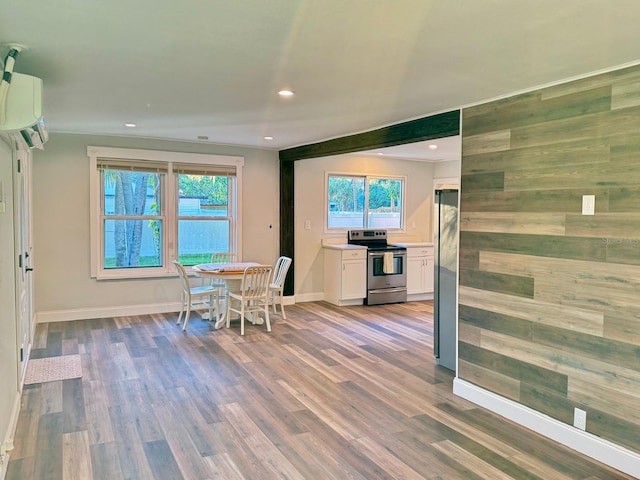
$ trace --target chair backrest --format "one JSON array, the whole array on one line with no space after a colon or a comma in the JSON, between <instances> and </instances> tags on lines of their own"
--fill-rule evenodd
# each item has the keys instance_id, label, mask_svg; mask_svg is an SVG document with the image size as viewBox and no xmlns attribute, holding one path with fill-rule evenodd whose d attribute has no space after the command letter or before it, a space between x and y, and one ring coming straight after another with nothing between
<instances>
[{"instance_id":1,"label":"chair backrest","mask_svg":"<svg viewBox=\"0 0 640 480\"><path fill-rule=\"evenodd\" d=\"M231 263L236 261L236 254L229 252L218 252L212 254L211 259L211 264L224 263Z\"/></svg>"},{"instance_id":2,"label":"chair backrest","mask_svg":"<svg viewBox=\"0 0 640 480\"><path fill-rule=\"evenodd\" d=\"M186 270L183 265L179 262L175 260L174 259L173 263L176 267L177 270L180 277L184 292L188 294L190 290L190 284L188 278L188 276Z\"/></svg>"},{"instance_id":3,"label":"chair backrest","mask_svg":"<svg viewBox=\"0 0 640 480\"><path fill-rule=\"evenodd\" d=\"M274 270L273 278L271 284L279 288L283 286L289 268L292 262L291 258L284 256L280 256L277 261Z\"/></svg>"},{"instance_id":4,"label":"chair backrest","mask_svg":"<svg viewBox=\"0 0 640 480\"><path fill-rule=\"evenodd\" d=\"M268 294L270 282L273 270L273 267L269 265L259 265L255 266L249 266L245 268L241 286L241 291L242 295L245 299L258 298L266 298Z\"/></svg>"}]
</instances>

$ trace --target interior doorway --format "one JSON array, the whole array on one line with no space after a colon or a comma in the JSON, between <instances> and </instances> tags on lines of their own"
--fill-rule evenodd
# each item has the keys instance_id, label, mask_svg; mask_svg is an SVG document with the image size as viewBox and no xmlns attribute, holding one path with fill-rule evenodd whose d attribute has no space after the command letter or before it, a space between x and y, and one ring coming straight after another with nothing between
<instances>
[{"instance_id":1,"label":"interior doorway","mask_svg":"<svg viewBox=\"0 0 640 480\"><path fill-rule=\"evenodd\" d=\"M15 228L16 270L15 274L16 282L16 309L18 361L19 369L18 375L19 383L18 388L21 389L22 384L26 370L35 325L33 309L32 246L32 217L31 194L31 155L29 151L20 149L14 152L13 159L14 208Z\"/></svg>"}]
</instances>

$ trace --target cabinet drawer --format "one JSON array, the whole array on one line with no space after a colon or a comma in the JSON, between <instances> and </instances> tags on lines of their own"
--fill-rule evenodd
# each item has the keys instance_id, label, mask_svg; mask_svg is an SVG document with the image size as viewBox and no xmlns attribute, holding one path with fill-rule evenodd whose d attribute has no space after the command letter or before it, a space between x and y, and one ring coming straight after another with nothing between
<instances>
[{"instance_id":1,"label":"cabinet drawer","mask_svg":"<svg viewBox=\"0 0 640 480\"><path fill-rule=\"evenodd\" d=\"M342 253L342 260L367 259L366 258L367 250L365 249L355 249L351 250L343 250Z\"/></svg>"},{"instance_id":2,"label":"cabinet drawer","mask_svg":"<svg viewBox=\"0 0 640 480\"><path fill-rule=\"evenodd\" d=\"M407 255L408 257L412 257L429 256L433 257L434 253L434 247L414 247L412 248L407 248Z\"/></svg>"}]
</instances>

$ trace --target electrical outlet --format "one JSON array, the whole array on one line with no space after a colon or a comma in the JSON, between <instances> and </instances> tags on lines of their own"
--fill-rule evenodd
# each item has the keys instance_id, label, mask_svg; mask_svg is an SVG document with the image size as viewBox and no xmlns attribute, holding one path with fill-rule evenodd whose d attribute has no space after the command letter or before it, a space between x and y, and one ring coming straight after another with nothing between
<instances>
[{"instance_id":1,"label":"electrical outlet","mask_svg":"<svg viewBox=\"0 0 640 480\"><path fill-rule=\"evenodd\" d=\"M586 430L586 420L587 412L578 408L574 408L574 427L575 427L582 430Z\"/></svg>"},{"instance_id":2,"label":"electrical outlet","mask_svg":"<svg viewBox=\"0 0 640 480\"><path fill-rule=\"evenodd\" d=\"M304 225L304 229L307 230L311 230L311 221L309 220L305 220Z\"/></svg>"},{"instance_id":3,"label":"electrical outlet","mask_svg":"<svg viewBox=\"0 0 640 480\"><path fill-rule=\"evenodd\" d=\"M595 195L582 195L582 215L595 215Z\"/></svg>"}]
</instances>

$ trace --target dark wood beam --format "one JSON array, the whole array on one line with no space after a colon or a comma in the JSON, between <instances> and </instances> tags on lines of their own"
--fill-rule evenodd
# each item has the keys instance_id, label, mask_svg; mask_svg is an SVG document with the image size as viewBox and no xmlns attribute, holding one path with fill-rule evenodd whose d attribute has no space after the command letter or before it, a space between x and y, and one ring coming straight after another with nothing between
<instances>
[{"instance_id":1,"label":"dark wood beam","mask_svg":"<svg viewBox=\"0 0 640 480\"><path fill-rule=\"evenodd\" d=\"M295 263L294 248L294 162L284 162L280 161L280 254L292 258L293 262L289 269L285 282L283 294L289 296L294 294L294 268Z\"/></svg>"},{"instance_id":2,"label":"dark wood beam","mask_svg":"<svg viewBox=\"0 0 640 480\"><path fill-rule=\"evenodd\" d=\"M349 153L422 141L451 136L459 135L460 113L459 109L377 129L370 131L283 150L279 152L280 162L289 162L304 159Z\"/></svg>"}]
</instances>

